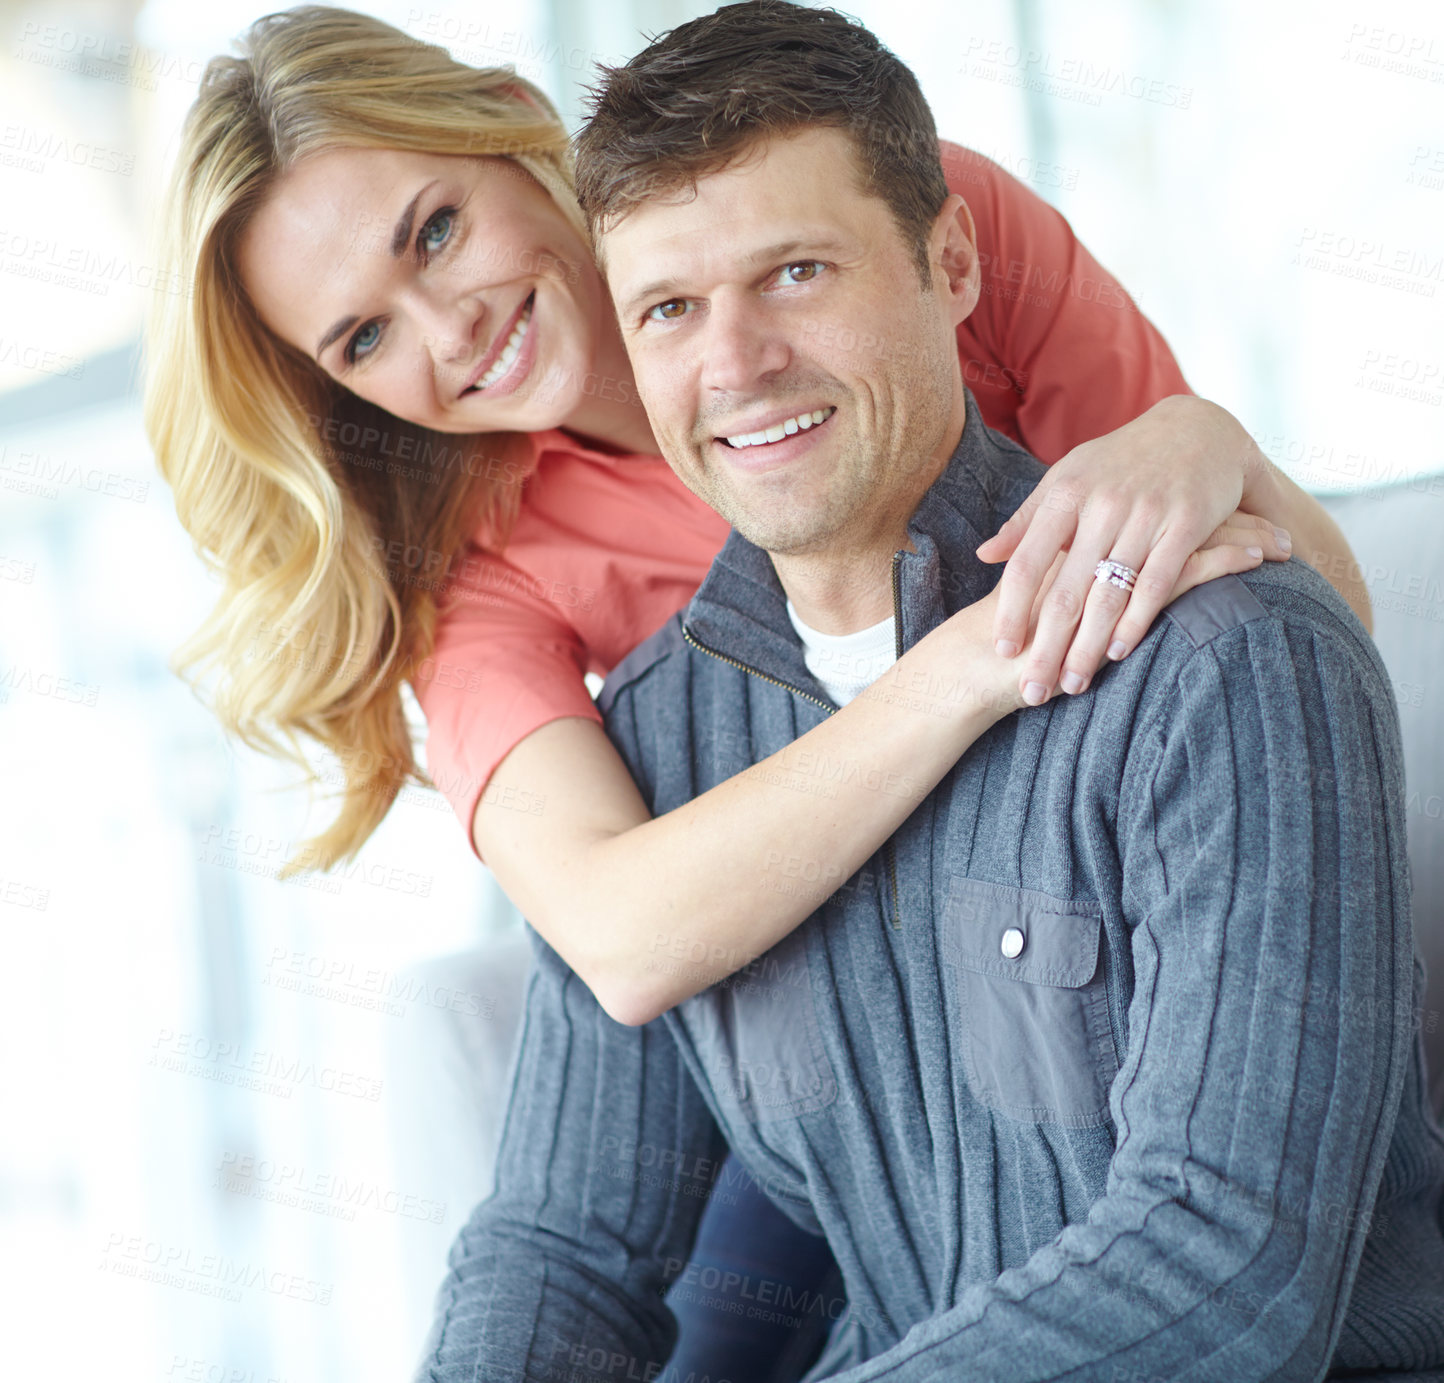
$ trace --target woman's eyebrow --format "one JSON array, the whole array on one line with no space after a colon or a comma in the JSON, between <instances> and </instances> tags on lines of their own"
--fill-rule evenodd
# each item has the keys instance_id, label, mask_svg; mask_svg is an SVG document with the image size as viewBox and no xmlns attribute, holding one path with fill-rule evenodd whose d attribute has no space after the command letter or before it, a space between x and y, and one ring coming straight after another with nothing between
<instances>
[{"instance_id":1,"label":"woman's eyebrow","mask_svg":"<svg viewBox=\"0 0 1444 1383\"><path fill-rule=\"evenodd\" d=\"M401 258L410 242L412 226L417 207L421 199L437 180L433 180L416 193L404 209L394 227L390 244L390 252L393 258Z\"/></svg>"},{"instance_id":2,"label":"woman's eyebrow","mask_svg":"<svg viewBox=\"0 0 1444 1383\"><path fill-rule=\"evenodd\" d=\"M355 316L348 316L337 321L323 336L317 344L314 354L318 364L322 353L335 341L349 330L360 319Z\"/></svg>"}]
</instances>

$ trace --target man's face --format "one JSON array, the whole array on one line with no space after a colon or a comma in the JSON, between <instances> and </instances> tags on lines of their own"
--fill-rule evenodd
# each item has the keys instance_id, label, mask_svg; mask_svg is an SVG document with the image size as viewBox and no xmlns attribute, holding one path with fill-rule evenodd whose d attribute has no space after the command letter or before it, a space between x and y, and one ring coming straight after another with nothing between
<instances>
[{"instance_id":1,"label":"man's face","mask_svg":"<svg viewBox=\"0 0 1444 1383\"><path fill-rule=\"evenodd\" d=\"M914 255L883 200L859 190L853 142L842 130L809 127L762 143L731 166L698 182L695 197L644 202L601 236L598 248L641 394L663 453L683 481L754 543L772 553L803 556L866 543L903 525L962 434L964 404L953 330L976 300L976 285L962 293L941 265L972 260L971 218L950 198L931 236L933 283L924 289Z\"/></svg>"}]
</instances>

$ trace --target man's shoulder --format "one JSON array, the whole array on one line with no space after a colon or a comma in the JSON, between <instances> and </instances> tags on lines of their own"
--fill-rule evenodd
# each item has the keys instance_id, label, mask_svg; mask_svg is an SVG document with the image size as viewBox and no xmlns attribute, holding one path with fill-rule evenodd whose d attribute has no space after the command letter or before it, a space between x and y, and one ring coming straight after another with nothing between
<instances>
[{"instance_id":1,"label":"man's shoulder","mask_svg":"<svg viewBox=\"0 0 1444 1383\"><path fill-rule=\"evenodd\" d=\"M609 719L618 701L634 696L639 688L652 678L685 665L688 649L682 626L682 615L672 616L652 635L627 654L606 677L602 690L597 699L597 707L604 719Z\"/></svg>"},{"instance_id":2,"label":"man's shoulder","mask_svg":"<svg viewBox=\"0 0 1444 1383\"><path fill-rule=\"evenodd\" d=\"M1366 691L1384 696L1392 704L1388 676L1376 647L1347 603L1319 572L1296 557L1286 562L1266 562L1250 572L1224 577L1199 585L1169 605L1130 659L1152 645L1148 681L1172 684L1199 660L1212 661L1224 656L1240 669L1249 668L1257 675L1266 675L1274 663L1284 660L1297 666L1305 656L1315 666L1326 663L1335 668L1348 668Z\"/></svg>"}]
</instances>

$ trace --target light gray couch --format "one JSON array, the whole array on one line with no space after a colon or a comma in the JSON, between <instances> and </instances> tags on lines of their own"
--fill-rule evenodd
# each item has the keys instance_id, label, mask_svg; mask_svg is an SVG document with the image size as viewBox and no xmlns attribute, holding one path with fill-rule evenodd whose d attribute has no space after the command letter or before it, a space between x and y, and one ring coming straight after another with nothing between
<instances>
[{"instance_id":1,"label":"light gray couch","mask_svg":"<svg viewBox=\"0 0 1444 1383\"><path fill-rule=\"evenodd\" d=\"M1413 890L1413 922L1429 982L1420 1020L1434 1109L1444 1115L1444 475L1436 475L1361 494L1322 501L1345 534L1366 577L1374 612L1374 637L1395 686L1403 740L1407 785L1406 811Z\"/></svg>"}]
</instances>

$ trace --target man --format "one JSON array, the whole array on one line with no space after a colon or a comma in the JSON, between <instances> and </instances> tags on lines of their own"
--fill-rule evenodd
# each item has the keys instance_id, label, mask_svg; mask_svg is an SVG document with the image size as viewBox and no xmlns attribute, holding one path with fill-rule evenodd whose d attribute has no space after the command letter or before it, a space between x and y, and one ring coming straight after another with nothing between
<instances>
[{"instance_id":1,"label":"man","mask_svg":"<svg viewBox=\"0 0 1444 1383\"><path fill-rule=\"evenodd\" d=\"M664 1379L674 1327L661 1295L689 1252L702 1197L726 1143L798 1224L824 1234L843 1271L849 1304L813 1374L854 1380L1215 1379L1430 1376L1444 1364L1444 1142L1424 1103L1395 713L1383 667L1353 616L1316 573L1294 561L1199 587L1085 695L1022 711L981 739L866 868L778 948L650 1025L622 1028L539 940L493 1197L478 1209L454 1252L426 1378ZM645 401L668 462L737 529L689 608L613 672L602 699L607 725L655 813L668 810L790 743L886 662L994 583L974 551L1030 492L1042 468L970 408L951 341L979 292L969 213L946 192L913 78L864 31L833 15L762 3L683 25L611 76L580 146L579 186ZM791 859L784 840L767 864L782 889L827 862ZM960 689L895 687L884 672L865 694L935 699ZM758 1316L782 1305L761 1281L739 1309ZM860 661L848 686L828 655Z\"/></svg>"}]
</instances>

